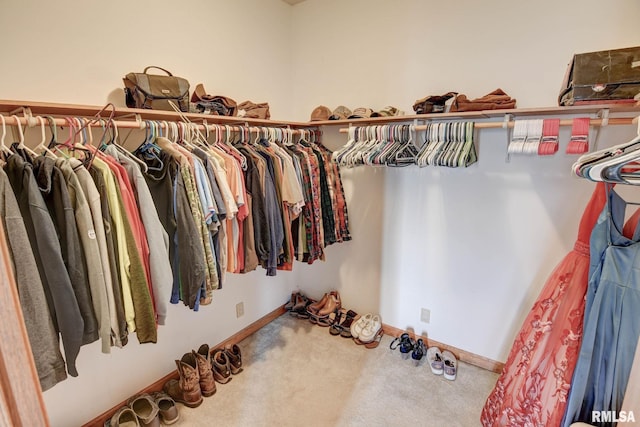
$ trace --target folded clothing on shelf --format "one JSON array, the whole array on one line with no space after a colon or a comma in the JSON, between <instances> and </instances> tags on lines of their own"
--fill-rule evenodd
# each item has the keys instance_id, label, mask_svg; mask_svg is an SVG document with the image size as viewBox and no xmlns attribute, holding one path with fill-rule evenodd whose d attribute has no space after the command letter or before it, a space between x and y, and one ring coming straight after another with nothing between
<instances>
[{"instance_id":1,"label":"folded clothing on shelf","mask_svg":"<svg viewBox=\"0 0 640 427\"><path fill-rule=\"evenodd\" d=\"M248 118L266 119L270 119L269 103L265 102L256 104L250 101L246 101L238 105L238 116Z\"/></svg>"},{"instance_id":2,"label":"folded clothing on shelf","mask_svg":"<svg viewBox=\"0 0 640 427\"><path fill-rule=\"evenodd\" d=\"M516 100L507 95L503 90L498 88L492 92L482 97L470 100L463 94L456 96L450 108L450 112L476 111L504 109L513 109L516 105Z\"/></svg>"},{"instance_id":3,"label":"folded clothing on shelf","mask_svg":"<svg viewBox=\"0 0 640 427\"><path fill-rule=\"evenodd\" d=\"M225 116L237 116L237 105L236 101L229 97L218 95L210 95L206 93L203 84L197 84L191 97L190 112Z\"/></svg>"}]
</instances>

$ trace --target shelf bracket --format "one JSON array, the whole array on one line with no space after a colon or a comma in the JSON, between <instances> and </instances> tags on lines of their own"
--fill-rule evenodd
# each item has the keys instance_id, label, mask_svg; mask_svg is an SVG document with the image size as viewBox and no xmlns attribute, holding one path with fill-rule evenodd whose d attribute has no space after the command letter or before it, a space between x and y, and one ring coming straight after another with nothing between
<instances>
[{"instance_id":1,"label":"shelf bracket","mask_svg":"<svg viewBox=\"0 0 640 427\"><path fill-rule=\"evenodd\" d=\"M605 108L598 110L597 117L601 119L601 127L608 126L609 122L610 109L606 108Z\"/></svg>"},{"instance_id":2,"label":"shelf bracket","mask_svg":"<svg viewBox=\"0 0 640 427\"><path fill-rule=\"evenodd\" d=\"M504 115L503 123L502 124L502 128L506 129L506 152L505 163L509 163L510 161L509 147L511 134L510 130L510 122L514 119L514 115L510 113L508 113Z\"/></svg>"}]
</instances>

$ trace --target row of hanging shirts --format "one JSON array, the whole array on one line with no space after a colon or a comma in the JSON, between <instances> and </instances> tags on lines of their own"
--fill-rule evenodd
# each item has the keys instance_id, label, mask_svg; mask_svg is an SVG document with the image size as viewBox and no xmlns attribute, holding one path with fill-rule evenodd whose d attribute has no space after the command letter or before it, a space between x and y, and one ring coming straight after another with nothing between
<instances>
[{"instance_id":1,"label":"row of hanging shirts","mask_svg":"<svg viewBox=\"0 0 640 427\"><path fill-rule=\"evenodd\" d=\"M310 263L323 258L326 246L350 240L346 202L337 164L331 162L331 152L321 144L319 132L278 128L210 125L204 127L191 123L144 121L126 124L129 128L145 128L144 140L133 153L122 146L132 134L120 139L117 122L112 119L12 117L10 123L18 132L17 142L7 146L8 120L0 114L0 157L1 161L0 182L12 181L0 188L15 199L24 200L26 188L34 188L27 196L34 199L20 205L20 213L11 212L11 221L22 215L24 223L32 224L21 241L29 243L23 249L38 256L28 267L24 263L27 257L14 253L18 289L39 289L42 304L22 309L28 313L40 313L36 320L26 319L27 331L43 331L53 324L61 326L32 347L43 390L67 376L62 371L51 377L50 361L64 369L57 338L60 333L69 373L76 376L75 361L80 346L101 338L103 352L108 353L111 346L125 346L128 334L135 331L140 343L157 341L157 325L164 323L168 304L181 301L192 309L211 303L213 291L220 288L225 273L246 273L261 266L271 277L279 270L290 270L294 261ZM74 208L75 220L68 216L70 209L54 209L56 200L62 200L81 171L87 186L94 188L92 195L74 185L75 200L94 200L90 211L85 207L81 226L80 209ZM39 143L32 150L26 145L22 122L40 124ZM44 167L60 176L66 170L65 179L57 179L58 198L37 182L49 176ZM66 230L78 230L73 239L59 231L62 211L71 225ZM57 124L68 126L70 136L63 142L58 141ZM67 279L51 282L47 273L53 269ZM54 236L51 248L40 244L40 235ZM30 206L49 219L33 222ZM19 178L28 173L32 186L26 187ZM54 300L44 300L45 289L53 290ZM30 270L40 280L25 280ZM94 137L92 129L102 128L102 135ZM47 228L47 233L30 233L36 229ZM83 250L85 256L66 257ZM47 123L52 137L47 143ZM28 297L24 304L35 303ZM18 167L25 173L15 174Z\"/></svg>"},{"instance_id":2,"label":"row of hanging shirts","mask_svg":"<svg viewBox=\"0 0 640 427\"><path fill-rule=\"evenodd\" d=\"M423 143L417 143L418 136L416 125L387 125L352 127L348 129L348 142L344 147L334 153L333 160L342 166L351 167L366 165L371 166L384 166L399 167L413 165L421 167L431 166L456 167L465 167L477 162L477 155L474 143L474 122L439 122L427 124Z\"/></svg>"}]
</instances>

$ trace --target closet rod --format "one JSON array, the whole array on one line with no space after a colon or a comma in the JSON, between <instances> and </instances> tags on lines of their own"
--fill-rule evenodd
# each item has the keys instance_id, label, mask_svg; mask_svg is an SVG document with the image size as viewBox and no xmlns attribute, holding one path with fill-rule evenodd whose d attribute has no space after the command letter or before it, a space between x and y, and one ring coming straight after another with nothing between
<instances>
[{"instance_id":1,"label":"closet rod","mask_svg":"<svg viewBox=\"0 0 640 427\"><path fill-rule=\"evenodd\" d=\"M113 122L118 129L145 129L146 125L145 121L132 121L114 120ZM275 126L248 126L250 132L259 132L266 128L282 129L297 135L303 132L314 132L314 129L301 130ZM29 119L34 119L37 115L29 117L11 116L4 116L7 126L16 125L16 117L22 126L29 126L33 127L33 121L31 124ZM239 131L247 127L242 125L228 125L206 124L210 131L220 129L224 130L229 129L232 131ZM53 121L57 126L67 126L70 124L63 118L54 118ZM164 122L177 122L174 120L166 120L162 121L156 120L150 120L160 124L164 128ZM198 130L205 130L205 124L190 122L196 125ZM102 127L97 123L90 126L94 127Z\"/></svg>"},{"instance_id":2,"label":"closet rod","mask_svg":"<svg viewBox=\"0 0 640 427\"><path fill-rule=\"evenodd\" d=\"M473 127L479 129L494 128L502 128L506 125L511 128L515 126L515 121L510 121L506 123L502 122L497 122L475 123ZM630 125L634 123L635 118L608 118L608 125ZM573 122L572 118L571 119L560 120L560 126L572 126ZM603 120L601 119L594 119L590 121L590 125L595 126L602 126ZM419 125L414 128L418 131L426 130L429 125ZM348 133L349 128L340 128L339 133ZM366 126L355 126L358 127L368 127ZM371 125L374 126L382 126L380 125Z\"/></svg>"}]
</instances>

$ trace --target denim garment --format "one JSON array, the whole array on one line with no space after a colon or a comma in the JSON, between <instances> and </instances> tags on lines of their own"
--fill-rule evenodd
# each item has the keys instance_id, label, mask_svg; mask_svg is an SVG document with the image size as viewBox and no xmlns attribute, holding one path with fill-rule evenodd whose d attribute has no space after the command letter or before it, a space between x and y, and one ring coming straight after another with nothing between
<instances>
[{"instance_id":1,"label":"denim garment","mask_svg":"<svg viewBox=\"0 0 640 427\"><path fill-rule=\"evenodd\" d=\"M578 361L574 373L566 410L562 425L566 427L577 421L591 422L592 411L620 411L627 385L640 330L640 245L637 228L633 240L623 236L622 229L626 204L613 190L609 190L608 202L592 233L592 262L586 306L583 338ZM601 423L597 425L613 425L610 423Z\"/></svg>"}]
</instances>

